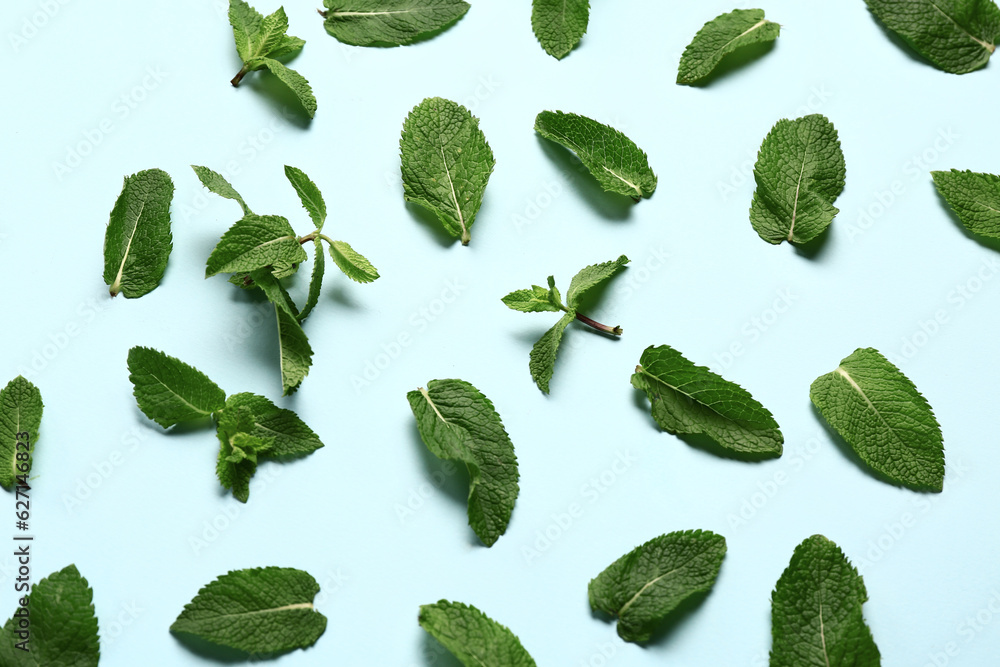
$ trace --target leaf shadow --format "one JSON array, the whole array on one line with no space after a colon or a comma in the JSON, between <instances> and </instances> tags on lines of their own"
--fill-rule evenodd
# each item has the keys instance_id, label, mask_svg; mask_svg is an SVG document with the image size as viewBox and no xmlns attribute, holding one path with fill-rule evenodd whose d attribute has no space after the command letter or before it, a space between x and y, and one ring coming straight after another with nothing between
<instances>
[{"instance_id":1,"label":"leaf shadow","mask_svg":"<svg viewBox=\"0 0 1000 667\"><path fill-rule=\"evenodd\" d=\"M705 77L688 85L695 88L705 88L718 81L726 79L738 70L748 66L763 58L775 49L779 40L775 39L771 41L758 43L742 47L730 54L726 55L718 65Z\"/></svg>"},{"instance_id":2,"label":"leaf shadow","mask_svg":"<svg viewBox=\"0 0 1000 667\"><path fill-rule=\"evenodd\" d=\"M294 651L295 649L271 653L252 653L218 645L196 636L185 633L171 631L171 634L190 652L202 658L225 664L235 664L256 662L278 658Z\"/></svg>"},{"instance_id":3,"label":"leaf shadow","mask_svg":"<svg viewBox=\"0 0 1000 667\"><path fill-rule=\"evenodd\" d=\"M657 644L668 643L673 637L682 632L681 628L689 622L708 597L711 591L702 591L693 594L681 602L654 630L649 640L637 644L645 649Z\"/></svg>"},{"instance_id":4,"label":"leaf shadow","mask_svg":"<svg viewBox=\"0 0 1000 667\"><path fill-rule=\"evenodd\" d=\"M418 204L411 202L406 202L406 209L414 220L429 231L432 237L441 247L446 248L450 247L459 241L447 232L436 213Z\"/></svg>"},{"instance_id":5,"label":"leaf shadow","mask_svg":"<svg viewBox=\"0 0 1000 667\"><path fill-rule=\"evenodd\" d=\"M837 430L833 428L814 404L810 402L811 409L815 417L822 425L831 440L841 452L843 456L874 480L899 488L906 488L867 464L841 435Z\"/></svg>"},{"instance_id":6,"label":"leaf shadow","mask_svg":"<svg viewBox=\"0 0 1000 667\"><path fill-rule=\"evenodd\" d=\"M945 197L934 186L934 190L943 208L946 212L953 224L968 238L994 251L1000 252L1000 239L981 235L971 231L964 225L959 217L952 208Z\"/></svg>"},{"instance_id":7,"label":"leaf shadow","mask_svg":"<svg viewBox=\"0 0 1000 667\"><path fill-rule=\"evenodd\" d=\"M795 250L796 254L811 261L818 261L828 248L832 236L831 231L832 223L816 237L808 242L803 244L792 244Z\"/></svg>"},{"instance_id":8,"label":"leaf shadow","mask_svg":"<svg viewBox=\"0 0 1000 667\"><path fill-rule=\"evenodd\" d=\"M424 664L428 667L463 667L463 663L451 653L439 642L434 637L427 633L425 633L422 643L421 655L423 656Z\"/></svg>"},{"instance_id":9,"label":"leaf shadow","mask_svg":"<svg viewBox=\"0 0 1000 667\"><path fill-rule=\"evenodd\" d=\"M574 153L568 149L539 135L535 136L546 156L553 162L565 177L565 181L605 220L619 222L628 220L636 203L630 197L611 192L606 192Z\"/></svg>"},{"instance_id":10,"label":"leaf shadow","mask_svg":"<svg viewBox=\"0 0 1000 667\"><path fill-rule=\"evenodd\" d=\"M363 309L362 304L356 300L349 290L347 289L348 285L338 283L324 290L327 294L327 299L345 308L356 311Z\"/></svg>"},{"instance_id":11,"label":"leaf shadow","mask_svg":"<svg viewBox=\"0 0 1000 667\"><path fill-rule=\"evenodd\" d=\"M874 13L869 10L869 14L871 18L882 31L887 39L892 43L912 61L939 69L934 63L922 55L917 51L904 39L884 24Z\"/></svg>"},{"instance_id":12,"label":"leaf shadow","mask_svg":"<svg viewBox=\"0 0 1000 667\"><path fill-rule=\"evenodd\" d=\"M635 388L633 394L635 407L642 411L653 427L659 432L674 435L680 440L689 446L695 449L718 458L748 463L758 463L774 459L780 458L781 454L766 452L739 452L724 448L709 436L702 434L671 434L663 429L652 416L651 404L644 390Z\"/></svg>"}]
</instances>

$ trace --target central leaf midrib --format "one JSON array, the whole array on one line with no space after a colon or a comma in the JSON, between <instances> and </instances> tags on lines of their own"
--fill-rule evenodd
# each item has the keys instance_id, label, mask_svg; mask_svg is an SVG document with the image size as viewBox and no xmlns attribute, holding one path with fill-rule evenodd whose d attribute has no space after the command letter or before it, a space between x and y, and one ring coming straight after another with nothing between
<instances>
[{"instance_id":1,"label":"central leaf midrib","mask_svg":"<svg viewBox=\"0 0 1000 667\"><path fill-rule=\"evenodd\" d=\"M119 269L114 281L111 286L111 289L120 289L125 264L129 256L133 240L138 232L139 222L144 211L145 205L149 198L147 194L141 201L139 209L135 217L135 221L129 236L122 258Z\"/></svg>"},{"instance_id":2,"label":"central leaf midrib","mask_svg":"<svg viewBox=\"0 0 1000 667\"><path fill-rule=\"evenodd\" d=\"M875 405L869 398L862 388L846 370L842 366L838 366L836 372L848 381L854 391L856 391L863 399L896 441L905 448L909 449L909 445L897 434L895 429L889 424Z\"/></svg>"},{"instance_id":3,"label":"central leaf midrib","mask_svg":"<svg viewBox=\"0 0 1000 667\"><path fill-rule=\"evenodd\" d=\"M967 35L970 39L978 44L991 54L995 52L995 45L984 41L976 37L971 33L961 24L937 5L933 0L929 0L929 3L933 8L950 21L962 32Z\"/></svg>"},{"instance_id":4,"label":"central leaf midrib","mask_svg":"<svg viewBox=\"0 0 1000 667\"><path fill-rule=\"evenodd\" d=\"M740 421L736 420L724 415L713 407L680 388L675 386L656 375L652 374L644 367L640 365L639 368L641 373L645 374L674 391L685 396L699 405L703 406L726 421L742 427L754 430L765 430L769 427L763 426L757 426L748 422Z\"/></svg>"},{"instance_id":5,"label":"central leaf midrib","mask_svg":"<svg viewBox=\"0 0 1000 667\"><path fill-rule=\"evenodd\" d=\"M296 603L285 605L280 607L235 613L221 614L212 617L214 621L216 619L232 618L257 615L262 614L278 613L286 611L293 611L303 609L314 609L314 605L308 601L304 603Z\"/></svg>"},{"instance_id":6,"label":"central leaf midrib","mask_svg":"<svg viewBox=\"0 0 1000 667\"><path fill-rule=\"evenodd\" d=\"M172 389L166 382L161 379L152 371L148 371L149 375L168 391L175 396L185 404L194 410L205 416L210 415L212 411L207 411L191 403L185 398Z\"/></svg>"}]
</instances>

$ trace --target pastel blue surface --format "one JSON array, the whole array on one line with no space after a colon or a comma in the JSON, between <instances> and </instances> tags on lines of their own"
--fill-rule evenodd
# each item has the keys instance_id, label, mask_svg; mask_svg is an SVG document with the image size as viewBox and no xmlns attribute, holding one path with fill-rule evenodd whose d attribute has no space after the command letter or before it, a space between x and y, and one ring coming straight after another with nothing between
<instances>
[{"instance_id":1,"label":"pastel blue surface","mask_svg":"<svg viewBox=\"0 0 1000 667\"><path fill-rule=\"evenodd\" d=\"M317 606L331 621L316 647L282 656L275 665L452 665L415 622L419 605L443 598L471 603L514 630L540 666L765 665L770 642L770 593L799 541L817 532L834 539L861 569L871 598L864 611L888 665L988 665L1000 651L1000 536L993 526L1000 493L996 439L1000 255L965 235L936 195L928 171L953 168L998 173L998 63L972 75L951 76L924 64L889 39L859 0L838 3L768 2L764 9L784 27L774 50L698 89L673 84L679 55L703 22L733 8L731 2L672 3L596 0L583 44L560 63L543 52L531 32L529 2L477 0L463 21L430 41L394 50L344 47L326 34L313 2L288 4L291 32L309 43L291 65L312 81L320 107L310 124L265 73L250 74L238 90L227 83L239 68L223 0L131 3L18 0L6 3L0 25L8 65L0 186L0 268L4 282L1 379L24 373L41 389L45 403L32 500L35 578L75 562L92 586L101 628L102 666L217 664L171 637L167 627L200 587L230 569L279 564L308 570L324 588ZM312 372L294 397L281 400L275 333L269 311L221 278L203 279L205 258L240 212L236 204L203 191L190 164L224 171L255 211L285 215L303 235L312 228L281 168L299 166L321 187L332 213L326 231L370 257L383 276L373 285L355 285L328 266L327 289L305 328L316 351ZM211 427L163 431L136 409L124 361L134 344L158 348L200 368L228 392L255 391L297 411L328 446L300 462L261 465L245 506L221 490L214 473L217 443ZM862 345L876 347L897 362L933 405L943 429L948 465L944 494L918 494L879 482L847 458L810 405L808 385ZM642 349L666 343L742 385L774 413L787 439L784 457L757 465L719 458L657 431L629 379ZM417 436L404 394L434 378L468 379L494 401L517 448L522 489L507 535L484 549L466 524L466 476L445 474ZM725 534L730 549L713 594L648 648L626 644L587 607L586 584L616 557L658 534L693 527ZM761 242L748 221L755 151L778 118L823 112L838 128L849 168L829 239L814 256ZM478 116L498 161L468 248L449 242L402 200L398 136L407 111L429 95L456 99ZM103 231L124 176L154 166L172 174L174 250L162 286L140 300L109 299L101 279ZM634 261L591 316L625 328L620 342L571 326L547 398L534 387L527 368L528 349L556 317L509 312L499 297L554 275L564 290L577 269L625 253ZM614 124L646 150L661 185L653 198L637 204L601 193L566 154L532 133L534 115L545 108L577 112ZM0 556L0 614L13 612L12 556ZM13 534L13 497L3 493L0 529L0 541Z\"/></svg>"}]
</instances>

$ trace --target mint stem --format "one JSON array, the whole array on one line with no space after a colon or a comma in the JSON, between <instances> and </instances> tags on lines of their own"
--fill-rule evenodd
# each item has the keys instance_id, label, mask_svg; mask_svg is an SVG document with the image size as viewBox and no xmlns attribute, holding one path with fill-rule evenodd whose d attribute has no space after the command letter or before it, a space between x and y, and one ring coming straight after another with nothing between
<instances>
[{"instance_id":1,"label":"mint stem","mask_svg":"<svg viewBox=\"0 0 1000 667\"><path fill-rule=\"evenodd\" d=\"M231 80L231 84L235 87L237 87L244 77L249 71L248 66L244 65L235 77Z\"/></svg>"},{"instance_id":2,"label":"mint stem","mask_svg":"<svg viewBox=\"0 0 1000 667\"><path fill-rule=\"evenodd\" d=\"M580 313L575 313L576 319L589 326L601 332L617 336L621 336L623 333L623 329L619 326L612 327L600 323Z\"/></svg>"},{"instance_id":3,"label":"mint stem","mask_svg":"<svg viewBox=\"0 0 1000 667\"><path fill-rule=\"evenodd\" d=\"M317 9L317 11L323 18L327 18L328 14L327 11Z\"/></svg>"}]
</instances>

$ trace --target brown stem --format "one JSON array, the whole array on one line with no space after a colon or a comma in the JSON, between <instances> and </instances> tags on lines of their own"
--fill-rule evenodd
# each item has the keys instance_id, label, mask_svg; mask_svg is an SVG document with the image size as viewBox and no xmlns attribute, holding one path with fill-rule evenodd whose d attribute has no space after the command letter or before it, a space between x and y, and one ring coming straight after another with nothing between
<instances>
[{"instance_id":1,"label":"brown stem","mask_svg":"<svg viewBox=\"0 0 1000 667\"><path fill-rule=\"evenodd\" d=\"M328 14L327 11L317 9L317 11L323 18L327 18Z\"/></svg>"},{"instance_id":2,"label":"brown stem","mask_svg":"<svg viewBox=\"0 0 1000 667\"><path fill-rule=\"evenodd\" d=\"M580 313L576 313L576 319L589 326L599 331L616 336L621 336L623 333L623 329L619 326L612 327L607 325L602 324Z\"/></svg>"},{"instance_id":3,"label":"brown stem","mask_svg":"<svg viewBox=\"0 0 1000 667\"><path fill-rule=\"evenodd\" d=\"M231 84L235 87L237 87L244 77L249 71L248 66L244 65L234 78L231 80Z\"/></svg>"}]
</instances>

